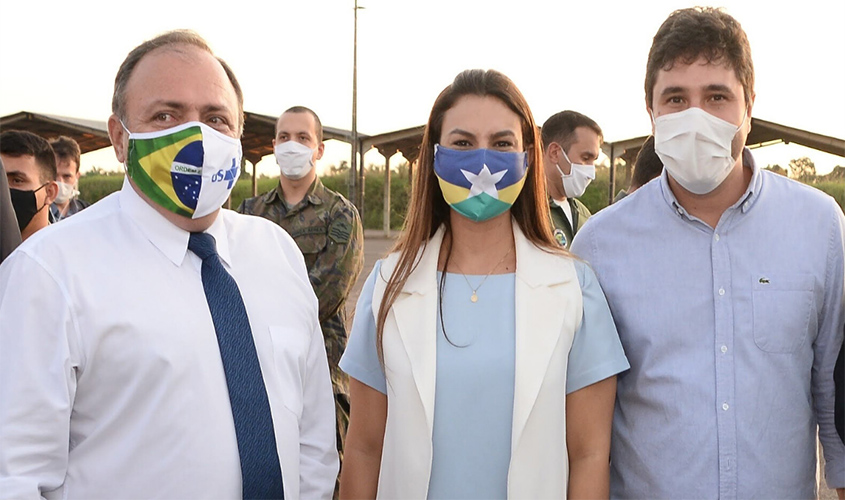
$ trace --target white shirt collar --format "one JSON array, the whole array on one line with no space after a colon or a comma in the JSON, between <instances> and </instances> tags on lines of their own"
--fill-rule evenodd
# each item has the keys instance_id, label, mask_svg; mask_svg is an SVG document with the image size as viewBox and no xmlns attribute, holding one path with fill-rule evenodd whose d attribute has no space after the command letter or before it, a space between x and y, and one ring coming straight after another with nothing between
<instances>
[{"instance_id":1,"label":"white shirt collar","mask_svg":"<svg viewBox=\"0 0 845 500\"><path fill-rule=\"evenodd\" d=\"M555 199L551 199L563 212L567 218L568 222L569 222L570 226L573 226L573 217L572 210L568 198L561 201Z\"/></svg>"},{"instance_id":2,"label":"white shirt collar","mask_svg":"<svg viewBox=\"0 0 845 500\"><path fill-rule=\"evenodd\" d=\"M187 246L190 233L174 225L137 194L127 178L125 178L119 197L120 210L128 217L133 220L141 231L152 244L177 266L181 266L187 253ZM205 231L213 236L216 241L217 252L225 264L231 267L231 259L227 234L226 225L219 212L212 225Z\"/></svg>"}]
</instances>

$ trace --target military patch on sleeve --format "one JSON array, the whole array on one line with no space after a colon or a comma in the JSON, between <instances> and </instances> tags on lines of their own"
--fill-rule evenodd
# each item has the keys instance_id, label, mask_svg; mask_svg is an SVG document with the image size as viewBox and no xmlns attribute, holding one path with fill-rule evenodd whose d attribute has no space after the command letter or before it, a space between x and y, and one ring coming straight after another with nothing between
<instances>
[{"instance_id":1,"label":"military patch on sleeve","mask_svg":"<svg viewBox=\"0 0 845 500\"><path fill-rule=\"evenodd\" d=\"M337 219L331 223L328 233L329 238L336 244L346 244L350 238L352 227L349 221L342 219Z\"/></svg>"}]
</instances>

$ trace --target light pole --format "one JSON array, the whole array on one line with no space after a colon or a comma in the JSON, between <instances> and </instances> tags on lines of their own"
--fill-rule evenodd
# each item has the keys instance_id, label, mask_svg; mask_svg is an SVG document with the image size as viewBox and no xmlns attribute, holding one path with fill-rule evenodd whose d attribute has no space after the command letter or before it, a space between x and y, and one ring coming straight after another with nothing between
<instances>
[{"instance_id":1,"label":"light pole","mask_svg":"<svg viewBox=\"0 0 845 500\"><path fill-rule=\"evenodd\" d=\"M358 0L354 0L354 24L353 47L353 68L352 91L352 114L351 137L350 186L351 201L355 204L359 211L359 214L363 221L363 191L362 187L363 175L358 176L358 143L357 120L357 24L358 10L365 7L358 7Z\"/></svg>"}]
</instances>

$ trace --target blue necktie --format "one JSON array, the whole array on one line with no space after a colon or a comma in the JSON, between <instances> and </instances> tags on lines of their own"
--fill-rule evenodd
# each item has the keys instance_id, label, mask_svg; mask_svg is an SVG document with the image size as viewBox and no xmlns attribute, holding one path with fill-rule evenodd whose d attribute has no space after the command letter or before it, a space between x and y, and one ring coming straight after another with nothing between
<instances>
[{"instance_id":1,"label":"blue necktie","mask_svg":"<svg viewBox=\"0 0 845 500\"><path fill-rule=\"evenodd\" d=\"M241 464L243 499L284 499L281 471L271 412L246 310L236 282L223 266L218 256L214 237L206 233L190 233L188 248L202 259L201 273L204 290L215 328L229 393Z\"/></svg>"}]
</instances>

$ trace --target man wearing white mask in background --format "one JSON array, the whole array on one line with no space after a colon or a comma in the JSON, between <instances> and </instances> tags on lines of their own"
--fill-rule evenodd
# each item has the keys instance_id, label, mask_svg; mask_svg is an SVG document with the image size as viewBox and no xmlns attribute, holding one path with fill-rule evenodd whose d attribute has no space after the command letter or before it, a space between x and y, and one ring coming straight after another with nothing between
<instances>
[{"instance_id":1,"label":"man wearing white mask in background","mask_svg":"<svg viewBox=\"0 0 845 500\"><path fill-rule=\"evenodd\" d=\"M314 111L304 106L294 106L282 113L276 124L276 134L273 140L274 152L280 172L279 184L272 190L259 196L244 200L237 210L241 213L261 216L279 225L291 235L304 255L310 281L319 302L319 315L326 347L335 397L338 450L341 454L348 420L348 377L337 365L345 349L347 334L346 299L363 268L363 230L358 212L353 204L340 194L324 187L317 174L316 163L323 155L324 147L321 121Z\"/></svg>"},{"instance_id":2,"label":"man wearing white mask in background","mask_svg":"<svg viewBox=\"0 0 845 500\"><path fill-rule=\"evenodd\" d=\"M594 164L598 157L603 137L602 130L594 120L576 111L567 110L555 114L546 120L541 129L544 151L544 166L549 196L550 211L555 239L564 247L568 248L577 233L591 215L590 211L577 198L583 195L586 188L595 177L595 168Z\"/></svg>"},{"instance_id":3,"label":"man wearing white mask in background","mask_svg":"<svg viewBox=\"0 0 845 500\"><path fill-rule=\"evenodd\" d=\"M665 167L660 178L638 189L636 194L595 214L576 237L571 250L593 266L607 298L632 369L619 376L611 445L611 498L816 498L816 432L825 450L827 485L843 496L845 484L845 449L834 428L834 367L843 336L843 232L845 217L834 199L820 191L761 168L746 145L755 98L754 72L749 41L737 20L719 9L699 7L674 11L659 28L649 54L645 79L646 109L653 124L655 150Z\"/></svg>"},{"instance_id":4,"label":"man wearing white mask in background","mask_svg":"<svg viewBox=\"0 0 845 500\"><path fill-rule=\"evenodd\" d=\"M144 42L129 53L116 75L108 132L118 160L127 170L123 188L67 220L43 229L22 244L0 267L0 499L43 498L83 499L330 498L338 470L330 379L314 297L301 253L287 233L267 221L222 209L241 171L244 96L231 68L193 31L176 30Z\"/></svg>"},{"instance_id":5,"label":"man wearing white mask in background","mask_svg":"<svg viewBox=\"0 0 845 500\"><path fill-rule=\"evenodd\" d=\"M89 203L79 199L78 183L80 176L80 170L81 151L77 142L72 138L65 136L59 136L48 141L55 152L57 171L58 195L50 207L50 213L54 222L58 221L71 216L88 207Z\"/></svg>"}]
</instances>

